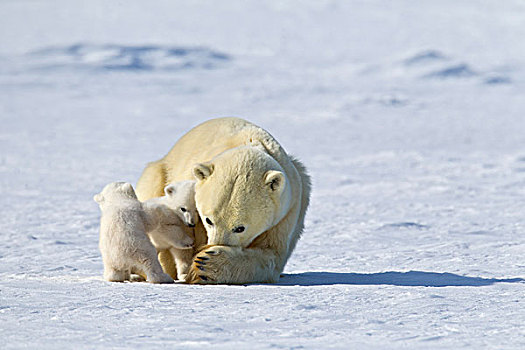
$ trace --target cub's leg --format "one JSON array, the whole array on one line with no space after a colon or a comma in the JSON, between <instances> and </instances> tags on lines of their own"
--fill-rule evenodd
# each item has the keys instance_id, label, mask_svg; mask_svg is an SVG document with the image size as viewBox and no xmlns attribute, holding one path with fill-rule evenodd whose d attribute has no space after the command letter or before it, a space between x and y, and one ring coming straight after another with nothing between
<instances>
[{"instance_id":1,"label":"cub's leg","mask_svg":"<svg viewBox=\"0 0 525 350\"><path fill-rule=\"evenodd\" d=\"M176 271L178 280L185 280L189 269L192 263L193 259L193 249L183 249L171 248L170 251L174 258L176 266Z\"/></svg>"},{"instance_id":2,"label":"cub's leg","mask_svg":"<svg viewBox=\"0 0 525 350\"><path fill-rule=\"evenodd\" d=\"M163 271L161 266L158 260L155 248L151 245L150 249L137 250L135 257L136 259L136 269L142 271L146 276L147 282L154 283L173 283L173 279L167 274Z\"/></svg>"},{"instance_id":3,"label":"cub's leg","mask_svg":"<svg viewBox=\"0 0 525 350\"><path fill-rule=\"evenodd\" d=\"M158 255L158 259L164 272L171 276L173 279L177 279L177 271L175 266L175 262L173 258L172 253L167 249L165 250L159 250Z\"/></svg>"}]
</instances>

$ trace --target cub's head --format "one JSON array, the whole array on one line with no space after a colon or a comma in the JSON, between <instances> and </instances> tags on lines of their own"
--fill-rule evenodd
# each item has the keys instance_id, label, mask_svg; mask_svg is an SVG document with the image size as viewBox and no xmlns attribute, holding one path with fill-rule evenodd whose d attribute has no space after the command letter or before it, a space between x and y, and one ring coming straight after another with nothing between
<instances>
[{"instance_id":1,"label":"cub's head","mask_svg":"<svg viewBox=\"0 0 525 350\"><path fill-rule=\"evenodd\" d=\"M164 190L166 199L164 203L171 209L175 211L178 217L189 227L195 227L199 219L195 201L195 181L182 181L167 185Z\"/></svg>"},{"instance_id":2,"label":"cub's head","mask_svg":"<svg viewBox=\"0 0 525 350\"><path fill-rule=\"evenodd\" d=\"M131 184L126 182L114 182L109 184L104 187L101 193L95 195L93 198L101 207L105 204L126 199L138 200L133 188Z\"/></svg>"},{"instance_id":3,"label":"cub's head","mask_svg":"<svg viewBox=\"0 0 525 350\"><path fill-rule=\"evenodd\" d=\"M208 244L215 245L223 245L247 247L258 236L279 222L288 210L291 198L291 192L286 175L280 165L261 148L250 146L241 146L227 151L217 156L210 163L197 164L192 171L197 180L196 189L196 206L208 234Z\"/></svg>"}]
</instances>

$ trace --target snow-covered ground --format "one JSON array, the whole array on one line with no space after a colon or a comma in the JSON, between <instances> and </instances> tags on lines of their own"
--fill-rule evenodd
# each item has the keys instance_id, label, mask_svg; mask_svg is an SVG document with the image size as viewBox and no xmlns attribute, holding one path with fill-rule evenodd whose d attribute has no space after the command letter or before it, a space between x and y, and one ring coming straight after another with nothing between
<instances>
[{"instance_id":1,"label":"snow-covered ground","mask_svg":"<svg viewBox=\"0 0 525 350\"><path fill-rule=\"evenodd\" d=\"M6 0L0 2L0 183L2 216L0 223L0 335L3 349L111 348L264 349L269 348L342 349L525 349L525 31L525 4L521 1L258 1L89 1L85 2ZM305 232L278 285L221 286L114 284L104 282L98 244L99 209L91 198L108 182L119 180L136 182L145 164L164 155L183 133L208 118L230 115L244 117L269 130L289 152L304 160L315 183Z\"/></svg>"}]
</instances>

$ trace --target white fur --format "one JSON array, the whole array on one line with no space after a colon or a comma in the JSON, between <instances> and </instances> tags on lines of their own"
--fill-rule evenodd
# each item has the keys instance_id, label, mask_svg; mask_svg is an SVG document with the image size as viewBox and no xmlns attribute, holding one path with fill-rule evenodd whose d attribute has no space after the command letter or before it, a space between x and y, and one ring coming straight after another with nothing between
<instances>
[{"instance_id":1,"label":"white fur","mask_svg":"<svg viewBox=\"0 0 525 350\"><path fill-rule=\"evenodd\" d=\"M177 278L181 280L185 279L188 270L192 262L194 237L193 228L198 223L199 218L195 203L195 181L182 181L167 185L164 190L164 196L151 199L144 202L145 207L150 208L160 207L165 215L164 219L158 221L163 223L159 225L153 230L147 233L150 239L157 251L169 251L175 261L176 267Z\"/></svg>"},{"instance_id":2,"label":"white fur","mask_svg":"<svg viewBox=\"0 0 525 350\"><path fill-rule=\"evenodd\" d=\"M232 283L273 282L277 281L302 232L311 189L310 180L305 167L299 161L288 155L277 141L265 130L247 121L237 118L220 118L207 121L191 130L179 139L168 154L160 160L148 164L137 184L137 195L142 200L160 196L166 183L184 180L197 179L195 199L202 221L195 227L195 245L197 252L185 281L192 283ZM159 258L163 267L175 264L160 253Z\"/></svg>"},{"instance_id":3,"label":"white fur","mask_svg":"<svg viewBox=\"0 0 525 350\"><path fill-rule=\"evenodd\" d=\"M115 182L107 185L100 194L95 195L94 199L99 205L102 212L100 227L100 237L99 246L104 264L104 278L109 281L120 282L130 279L130 274L135 273L145 276L148 282L155 283L168 283L173 282L172 278L164 273L157 257L156 251L145 233L157 227L157 218L159 214L156 209L145 209L138 200L130 183Z\"/></svg>"}]
</instances>

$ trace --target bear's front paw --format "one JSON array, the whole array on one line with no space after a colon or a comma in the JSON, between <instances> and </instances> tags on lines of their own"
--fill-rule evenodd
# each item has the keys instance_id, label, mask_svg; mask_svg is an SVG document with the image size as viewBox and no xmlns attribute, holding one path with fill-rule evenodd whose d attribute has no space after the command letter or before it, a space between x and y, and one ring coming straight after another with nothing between
<instances>
[{"instance_id":1,"label":"bear's front paw","mask_svg":"<svg viewBox=\"0 0 525 350\"><path fill-rule=\"evenodd\" d=\"M224 282L221 281L219 276L221 271L228 260L227 255L227 251L229 247L223 246L210 246L199 252L195 257L186 277L186 282L196 284L214 284Z\"/></svg>"}]
</instances>

